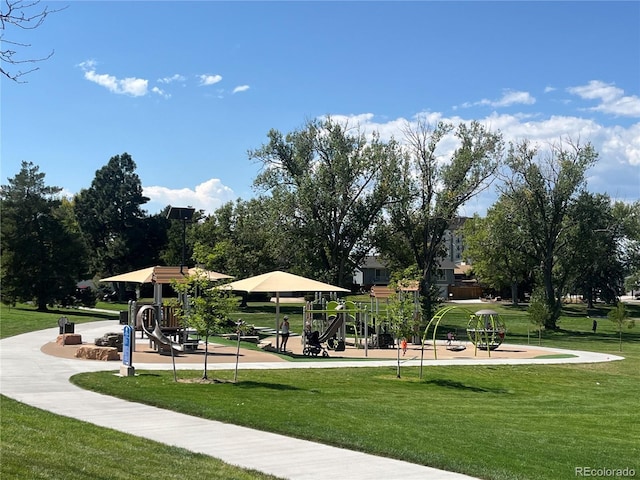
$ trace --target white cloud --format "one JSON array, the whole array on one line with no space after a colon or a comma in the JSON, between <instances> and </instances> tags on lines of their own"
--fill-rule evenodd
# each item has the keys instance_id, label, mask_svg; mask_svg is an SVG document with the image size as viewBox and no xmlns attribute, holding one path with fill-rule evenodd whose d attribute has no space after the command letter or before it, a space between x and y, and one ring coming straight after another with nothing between
<instances>
[{"instance_id":1,"label":"white cloud","mask_svg":"<svg viewBox=\"0 0 640 480\"><path fill-rule=\"evenodd\" d=\"M510 106L516 104L523 104L530 105L536 102L535 98L531 96L528 92L518 91L512 91L508 90L510 91L505 91L502 98L498 100L488 103L493 107L501 107Z\"/></svg>"},{"instance_id":2,"label":"white cloud","mask_svg":"<svg viewBox=\"0 0 640 480\"><path fill-rule=\"evenodd\" d=\"M445 117L439 112L422 112L409 119L400 117L382 122L377 121L374 114L369 113L354 115L330 115L333 120L356 127L368 135L376 130L384 141L393 138L402 142L403 138L402 130L408 126L415 127L418 120L434 127L440 120L456 125L462 122L468 123L473 120L478 120L493 131L499 130L503 135L505 142L517 142L527 139L543 152L550 146L569 141L583 145L590 142L599 154L598 162L588 174L589 188L598 193L608 193L612 198L628 201L640 200L640 122L628 127L617 125L604 125L594 120L575 116L552 115L552 116L517 114L512 115L494 113L482 119L467 119L459 117ZM476 211L484 216L487 205L491 205L496 199L497 191L493 188L466 205L465 214L471 215ZM437 153L444 162L458 146L455 138L450 135L443 139Z\"/></svg>"},{"instance_id":3,"label":"white cloud","mask_svg":"<svg viewBox=\"0 0 640 480\"><path fill-rule=\"evenodd\" d=\"M232 93L234 94L239 92L243 92L249 90L249 85L241 85L234 88Z\"/></svg>"},{"instance_id":4,"label":"white cloud","mask_svg":"<svg viewBox=\"0 0 640 480\"><path fill-rule=\"evenodd\" d=\"M171 98L171 94L168 93L156 86L155 86L150 90L154 93L166 99Z\"/></svg>"},{"instance_id":5,"label":"white cloud","mask_svg":"<svg viewBox=\"0 0 640 480\"><path fill-rule=\"evenodd\" d=\"M600 100L600 104L590 109L591 110L621 116L636 117L640 117L640 97L634 95L625 97L623 89L614 86L614 84L607 84L601 81L593 80L586 85L571 87L567 88L568 92L588 100Z\"/></svg>"},{"instance_id":6,"label":"white cloud","mask_svg":"<svg viewBox=\"0 0 640 480\"><path fill-rule=\"evenodd\" d=\"M200 83L201 86L208 86L213 85L221 81L222 80L222 76L218 75L199 75Z\"/></svg>"},{"instance_id":7,"label":"white cloud","mask_svg":"<svg viewBox=\"0 0 640 480\"><path fill-rule=\"evenodd\" d=\"M544 90L544 93L549 93L554 91L557 90L556 88L551 86L546 86Z\"/></svg>"},{"instance_id":8,"label":"white cloud","mask_svg":"<svg viewBox=\"0 0 640 480\"><path fill-rule=\"evenodd\" d=\"M535 103L536 99L528 92L510 90L508 89L503 91L502 97L496 100L483 99L476 102L466 102L460 106L467 108L475 106L488 106L496 108L511 106L517 104L523 104L530 105Z\"/></svg>"},{"instance_id":9,"label":"white cloud","mask_svg":"<svg viewBox=\"0 0 640 480\"><path fill-rule=\"evenodd\" d=\"M91 60L78 64L84 71L84 78L103 87L113 93L122 94L136 97L148 94L148 80L134 77L128 77L121 79L109 74L98 74L95 70L96 62Z\"/></svg>"},{"instance_id":10,"label":"white cloud","mask_svg":"<svg viewBox=\"0 0 640 480\"><path fill-rule=\"evenodd\" d=\"M181 206L191 206L199 210L204 210L206 214L211 214L218 208L227 202L235 200L235 195L232 189L226 186L218 179L210 179L198 185L193 189L189 188L173 189L160 186L153 186L143 187L143 194L151 199L145 206L150 213L156 213L160 211L168 205Z\"/></svg>"},{"instance_id":11,"label":"white cloud","mask_svg":"<svg viewBox=\"0 0 640 480\"><path fill-rule=\"evenodd\" d=\"M158 83L162 83L167 84L177 82L183 82L187 81L185 77L179 74L173 74L175 75L169 77L165 77L158 79Z\"/></svg>"},{"instance_id":12,"label":"white cloud","mask_svg":"<svg viewBox=\"0 0 640 480\"><path fill-rule=\"evenodd\" d=\"M127 95L135 97L144 96L150 92L167 99L171 98L171 94L164 89L157 86L149 87L149 81L145 79L133 77L128 77L120 79L113 75L97 73L96 68L97 62L94 60L87 60L76 65L83 70L85 79L95 83L105 88L113 93ZM223 77L217 74L213 75L202 74L197 76L199 86L211 86L217 84L222 81ZM180 83L184 84L188 80L185 76L178 74L174 75L158 78L157 83L161 85L169 85L175 83ZM232 94L244 92L250 89L250 85L238 85L233 89ZM218 88L217 93L218 98L224 98L224 90Z\"/></svg>"}]
</instances>

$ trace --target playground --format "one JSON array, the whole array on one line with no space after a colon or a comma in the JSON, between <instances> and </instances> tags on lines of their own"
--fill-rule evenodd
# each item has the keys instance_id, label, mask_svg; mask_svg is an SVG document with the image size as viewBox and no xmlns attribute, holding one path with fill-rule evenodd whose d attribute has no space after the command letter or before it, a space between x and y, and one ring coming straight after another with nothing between
<instances>
[{"instance_id":1,"label":"playground","mask_svg":"<svg viewBox=\"0 0 640 480\"><path fill-rule=\"evenodd\" d=\"M321 349L325 354L310 355L308 339L304 332L292 332L285 353L277 353L274 347L279 340L276 335L264 336L257 343L241 341L239 346L234 342L221 342L212 337L208 345L208 363L213 364L235 363L237 353L242 363L282 363L313 359L323 362L346 360L400 360L404 362L420 360L442 360L479 361L513 359L523 360L549 357L550 349L533 346L503 343L489 350L476 349L473 341L477 328L469 328L472 339L441 333L437 336L437 326L451 307L434 317L433 325L424 332L424 342L407 343L406 350L398 349L390 335L386 339L383 347L375 346L378 339L385 334L375 333L358 334L357 323L358 314L354 305L333 303L322 310L314 309L310 305L305 309L306 329L322 328ZM132 359L135 364L203 364L205 355L205 342L189 339L190 348L185 348L162 333L157 323L149 325L142 321L142 328L136 333L133 344ZM104 333L101 337L86 338L71 334L62 334L46 343L40 349L45 354L69 359L78 358L78 351L83 348L105 348L99 346L101 338L118 335L123 327L110 322L104 322ZM472 326L483 325L487 322L484 317L471 315ZM140 312L147 312L151 309L143 307ZM491 321L497 321L494 315L490 315ZM76 342L68 341L74 335ZM121 352L116 360L123 358Z\"/></svg>"},{"instance_id":2,"label":"playground","mask_svg":"<svg viewBox=\"0 0 640 480\"><path fill-rule=\"evenodd\" d=\"M287 362L300 358L305 358L300 336L289 339L287 353L283 354L262 350L244 348L241 343L240 354L241 362L255 363L260 362ZM330 352L330 357L325 359L318 356L318 360L327 361L345 359L396 360L398 353L395 348L369 350L369 356L365 358L363 350L348 346L342 352ZM549 350L530 346L504 344L501 348L491 352L491 359L535 359L549 354ZM172 360L170 355L161 355L149 344L148 340L137 338L134 355L134 363L150 364L165 363L170 366ZM473 351L473 345L462 351L447 349L446 343L437 344L437 355L439 360L451 360L455 359L466 360L484 360L488 358L486 352L480 353L474 358ZM43 353L58 357L71 359L76 358L76 353L80 347L94 344L91 340L80 345L61 345L53 339L45 344L40 348ZM229 345L222 345L214 342L209 344L209 354L208 363L234 363L236 359L236 347ZM176 363L187 364L203 364L205 354L204 345L200 345L195 351L177 354L175 358ZM405 356L400 350L400 357L402 361L419 360L422 353L421 346L409 343ZM433 348L425 345L424 356L425 360L432 360L434 355ZM275 337L267 337L271 341L275 341Z\"/></svg>"},{"instance_id":3,"label":"playground","mask_svg":"<svg viewBox=\"0 0 640 480\"><path fill-rule=\"evenodd\" d=\"M246 341L234 342L237 336L229 334L222 337L210 337L208 346L192 332L178 327L169 312L159 312L155 306L130 304L130 316L136 320L129 326L113 326L100 337L92 339L66 333L66 325L60 325L60 335L41 347L42 352L56 357L105 360L124 360L131 354L131 363L144 364L203 364L207 354L207 363L218 364L233 363L240 359L243 363L286 362L317 358L322 361L359 360L400 360L404 362L434 360L531 360L550 356L549 349L527 345L503 343L507 330L498 313L487 308L474 312L462 306L449 305L438 310L424 330L398 345L390 330L385 311L377 299L369 305L347 301L320 299L316 302L308 301L303 308L303 332L292 332L286 346L286 352L278 352L275 345L282 346L282 339L278 331L255 327L256 336L244 337ZM131 331L128 352L122 353L123 329ZM458 314L458 327L452 330L449 317ZM438 330L442 322L448 322L448 327ZM115 343L105 341L111 338ZM110 355L104 355L106 349Z\"/></svg>"}]
</instances>

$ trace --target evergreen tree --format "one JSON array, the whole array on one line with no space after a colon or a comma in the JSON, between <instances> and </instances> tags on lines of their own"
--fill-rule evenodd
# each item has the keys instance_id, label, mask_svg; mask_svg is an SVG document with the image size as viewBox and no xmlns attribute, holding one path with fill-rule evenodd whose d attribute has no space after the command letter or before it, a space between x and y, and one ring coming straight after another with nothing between
<instances>
[{"instance_id":1,"label":"evergreen tree","mask_svg":"<svg viewBox=\"0 0 640 480\"><path fill-rule=\"evenodd\" d=\"M45 175L32 162L22 162L21 171L1 188L0 197L2 212L1 237L2 255L2 297L4 302L11 303L34 300L39 310L45 311L50 303L61 301L75 293L77 283L86 273L87 253L69 204L62 202L60 196L61 188L45 185Z\"/></svg>"},{"instance_id":2,"label":"evergreen tree","mask_svg":"<svg viewBox=\"0 0 640 480\"><path fill-rule=\"evenodd\" d=\"M145 213L141 208L149 199L143 196L141 182L135 171L136 165L129 153L113 156L106 165L97 171L90 188L81 190L75 198L75 210L81 229L92 252L91 261L91 270L93 274L104 277L148 266L147 245L139 240L146 237Z\"/></svg>"}]
</instances>

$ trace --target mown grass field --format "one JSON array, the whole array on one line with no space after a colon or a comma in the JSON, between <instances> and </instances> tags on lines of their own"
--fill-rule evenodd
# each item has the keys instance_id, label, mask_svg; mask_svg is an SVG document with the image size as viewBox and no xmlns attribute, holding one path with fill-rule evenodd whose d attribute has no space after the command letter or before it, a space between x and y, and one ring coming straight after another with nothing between
<instances>
[{"instance_id":1,"label":"mown grass field","mask_svg":"<svg viewBox=\"0 0 640 480\"><path fill-rule=\"evenodd\" d=\"M575 478L575 467L608 468L632 468L640 477L640 326L624 332L622 347L623 361L586 365L518 366L428 367L420 380L417 368L402 368L402 379L396 378L395 368L373 368L314 370L240 371L239 383L174 383L172 372L140 372L138 377L118 378L109 373L75 375L73 381L84 387L136 401L142 401L186 413L299 437L492 479L554 479ZM619 338L611 321L601 317L595 336L582 305L568 305L556 331L542 333L541 345L619 354ZM538 344L537 337L523 307L490 305L500 313L509 330L507 342ZM240 313L245 321L270 327L274 321L273 304L257 304ZM443 329L463 329L466 324L464 309L443 319ZM12 412L18 407L3 398L3 455L16 439L5 435L5 411ZM300 306L285 306L294 326L302 319ZM34 454L43 447L35 436L26 452ZM202 371L179 372L179 378L200 377ZM230 379L233 373L216 371L215 378ZM473 311L487 306L482 305L463 306ZM52 415L51 423L69 421ZM638 307L633 307L631 314L638 318ZM3 314L2 327L7 319Z\"/></svg>"}]
</instances>

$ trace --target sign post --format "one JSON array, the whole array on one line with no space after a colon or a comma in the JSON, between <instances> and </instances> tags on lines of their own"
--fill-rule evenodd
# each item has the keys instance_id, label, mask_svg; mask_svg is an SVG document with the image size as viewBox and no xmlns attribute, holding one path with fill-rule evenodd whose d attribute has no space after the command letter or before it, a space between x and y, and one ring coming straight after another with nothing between
<instances>
[{"instance_id":1,"label":"sign post","mask_svg":"<svg viewBox=\"0 0 640 480\"><path fill-rule=\"evenodd\" d=\"M135 329L130 325L126 325L123 329L123 364L120 368L120 376L135 376L135 369L132 363L132 358L134 341Z\"/></svg>"}]
</instances>

